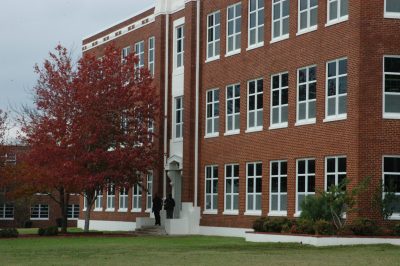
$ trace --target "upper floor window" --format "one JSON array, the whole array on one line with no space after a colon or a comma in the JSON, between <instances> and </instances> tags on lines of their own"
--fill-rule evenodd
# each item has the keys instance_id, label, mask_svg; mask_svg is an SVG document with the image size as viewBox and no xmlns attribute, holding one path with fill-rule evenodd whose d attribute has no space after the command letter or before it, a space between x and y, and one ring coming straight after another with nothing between
<instances>
[{"instance_id":1,"label":"upper floor window","mask_svg":"<svg viewBox=\"0 0 400 266\"><path fill-rule=\"evenodd\" d=\"M155 37L150 37L148 41L149 48L148 53L148 66L151 76L155 77L154 76L155 68Z\"/></svg>"},{"instance_id":2,"label":"upper floor window","mask_svg":"<svg viewBox=\"0 0 400 266\"><path fill-rule=\"evenodd\" d=\"M318 0L299 0L299 4L298 31L299 33L311 31L317 29L318 19Z\"/></svg>"},{"instance_id":3,"label":"upper floor window","mask_svg":"<svg viewBox=\"0 0 400 266\"><path fill-rule=\"evenodd\" d=\"M132 212L141 212L142 210L142 187L140 183L138 183L134 185L132 191Z\"/></svg>"},{"instance_id":4,"label":"upper floor window","mask_svg":"<svg viewBox=\"0 0 400 266\"><path fill-rule=\"evenodd\" d=\"M237 214L238 213L239 205L239 165L237 164L230 164L225 166L225 212L234 214L233 213Z\"/></svg>"},{"instance_id":5,"label":"upper floor window","mask_svg":"<svg viewBox=\"0 0 400 266\"><path fill-rule=\"evenodd\" d=\"M130 54L130 48L131 50L130 46L123 48L122 51L122 56L121 54L122 58L122 61L125 62L125 58Z\"/></svg>"},{"instance_id":6,"label":"upper floor window","mask_svg":"<svg viewBox=\"0 0 400 266\"><path fill-rule=\"evenodd\" d=\"M277 41L288 38L289 36L289 0L273 0L272 15L272 41Z\"/></svg>"},{"instance_id":7,"label":"upper floor window","mask_svg":"<svg viewBox=\"0 0 400 266\"><path fill-rule=\"evenodd\" d=\"M227 23L227 54L233 54L239 52L240 52L241 46L241 4L239 1L239 3L229 6L227 10L227 18L228 16Z\"/></svg>"},{"instance_id":8,"label":"upper floor window","mask_svg":"<svg viewBox=\"0 0 400 266\"><path fill-rule=\"evenodd\" d=\"M127 211L128 207L128 189L124 188L120 188L119 199L119 211Z\"/></svg>"},{"instance_id":9,"label":"upper floor window","mask_svg":"<svg viewBox=\"0 0 400 266\"><path fill-rule=\"evenodd\" d=\"M263 79L249 81L248 86L248 107L247 128L249 130L261 130L263 126Z\"/></svg>"},{"instance_id":10,"label":"upper floor window","mask_svg":"<svg viewBox=\"0 0 400 266\"><path fill-rule=\"evenodd\" d=\"M247 175L246 198L246 214L254 214L261 215L261 205L262 199L261 201L262 193L262 163L247 163L247 170L246 177Z\"/></svg>"},{"instance_id":11,"label":"upper floor window","mask_svg":"<svg viewBox=\"0 0 400 266\"><path fill-rule=\"evenodd\" d=\"M217 11L213 13L209 15L208 14L207 27L208 31L207 32L207 60L219 58L220 52L220 11Z\"/></svg>"},{"instance_id":12,"label":"upper floor window","mask_svg":"<svg viewBox=\"0 0 400 266\"><path fill-rule=\"evenodd\" d=\"M175 132L175 139L182 139L183 137L183 113L184 109L183 104L183 98L182 96L180 97L176 97L175 100L175 128L174 126Z\"/></svg>"},{"instance_id":13,"label":"upper floor window","mask_svg":"<svg viewBox=\"0 0 400 266\"><path fill-rule=\"evenodd\" d=\"M3 203L5 204L0 204L0 220L13 220L14 218L14 206L13 204L9 204Z\"/></svg>"},{"instance_id":14,"label":"upper floor window","mask_svg":"<svg viewBox=\"0 0 400 266\"><path fill-rule=\"evenodd\" d=\"M271 127L273 128L288 127L288 84L289 76L287 72L286 73L282 73L272 76L271 99Z\"/></svg>"},{"instance_id":15,"label":"upper floor window","mask_svg":"<svg viewBox=\"0 0 400 266\"><path fill-rule=\"evenodd\" d=\"M138 68L143 68L144 66L144 41L142 41L135 44L135 51L136 55L138 58L138 62L136 66Z\"/></svg>"},{"instance_id":16,"label":"upper floor window","mask_svg":"<svg viewBox=\"0 0 400 266\"><path fill-rule=\"evenodd\" d=\"M69 204L67 210L67 218L70 220L77 220L79 217L79 204Z\"/></svg>"},{"instance_id":17,"label":"upper floor window","mask_svg":"<svg viewBox=\"0 0 400 266\"><path fill-rule=\"evenodd\" d=\"M390 192L395 193L396 200L392 207L393 213L392 218L400 218L400 156L385 156L383 160L384 160L383 165L383 181L384 189L383 197Z\"/></svg>"},{"instance_id":18,"label":"upper floor window","mask_svg":"<svg viewBox=\"0 0 400 266\"><path fill-rule=\"evenodd\" d=\"M218 166L207 166L206 168L205 185L205 211L213 212L217 212L218 206Z\"/></svg>"},{"instance_id":19,"label":"upper floor window","mask_svg":"<svg viewBox=\"0 0 400 266\"><path fill-rule=\"evenodd\" d=\"M335 157L327 157L326 160L326 165L325 184L325 188L328 192L329 191L331 186L337 186L341 185L346 178L347 172L346 173L346 168L347 160L345 156L337 156Z\"/></svg>"},{"instance_id":20,"label":"upper floor window","mask_svg":"<svg viewBox=\"0 0 400 266\"><path fill-rule=\"evenodd\" d=\"M385 12L385 17L388 18L400 18L400 1L398 0L385 0L385 8L384 6Z\"/></svg>"},{"instance_id":21,"label":"upper floor window","mask_svg":"<svg viewBox=\"0 0 400 266\"><path fill-rule=\"evenodd\" d=\"M226 133L238 133L240 130L240 84L234 84L236 85L231 85L227 86L226 97Z\"/></svg>"},{"instance_id":22,"label":"upper floor window","mask_svg":"<svg viewBox=\"0 0 400 266\"><path fill-rule=\"evenodd\" d=\"M298 98L297 105L297 124L315 123L316 119L316 105L317 71L316 66L309 66L311 67L306 67L298 70L298 81L297 100Z\"/></svg>"},{"instance_id":23,"label":"upper floor window","mask_svg":"<svg viewBox=\"0 0 400 266\"><path fill-rule=\"evenodd\" d=\"M261 45L264 43L264 0L250 0L249 3L249 28L248 35L249 33L248 39L249 39L248 43L249 47L251 47Z\"/></svg>"},{"instance_id":24,"label":"upper floor window","mask_svg":"<svg viewBox=\"0 0 400 266\"><path fill-rule=\"evenodd\" d=\"M297 213L301 212L301 207L302 203L307 196L315 195L315 159L302 159L297 161L297 185L296 208Z\"/></svg>"},{"instance_id":25,"label":"upper floor window","mask_svg":"<svg viewBox=\"0 0 400 266\"><path fill-rule=\"evenodd\" d=\"M400 56L385 56L384 59L384 94L383 98L384 114L383 113L384 118L400 119Z\"/></svg>"},{"instance_id":26,"label":"upper floor window","mask_svg":"<svg viewBox=\"0 0 400 266\"><path fill-rule=\"evenodd\" d=\"M287 216L287 161L271 161L270 189L270 215L280 215Z\"/></svg>"},{"instance_id":27,"label":"upper floor window","mask_svg":"<svg viewBox=\"0 0 400 266\"><path fill-rule=\"evenodd\" d=\"M328 23L326 24L333 24L344 21L348 19L348 0L327 0L328 2Z\"/></svg>"},{"instance_id":28,"label":"upper floor window","mask_svg":"<svg viewBox=\"0 0 400 266\"><path fill-rule=\"evenodd\" d=\"M219 129L219 89L215 89L207 91L206 104L206 136L213 136L218 135Z\"/></svg>"},{"instance_id":29,"label":"upper floor window","mask_svg":"<svg viewBox=\"0 0 400 266\"><path fill-rule=\"evenodd\" d=\"M176 26L175 32L176 30L176 52L175 56L176 56L175 62L176 68L180 68L183 67L184 63L184 25L182 25L177 27Z\"/></svg>"},{"instance_id":30,"label":"upper floor window","mask_svg":"<svg viewBox=\"0 0 400 266\"><path fill-rule=\"evenodd\" d=\"M326 110L326 115L327 119L343 119L347 118L347 92L348 88L347 73L347 59L345 58L343 59L338 59L327 63L327 85Z\"/></svg>"}]
</instances>

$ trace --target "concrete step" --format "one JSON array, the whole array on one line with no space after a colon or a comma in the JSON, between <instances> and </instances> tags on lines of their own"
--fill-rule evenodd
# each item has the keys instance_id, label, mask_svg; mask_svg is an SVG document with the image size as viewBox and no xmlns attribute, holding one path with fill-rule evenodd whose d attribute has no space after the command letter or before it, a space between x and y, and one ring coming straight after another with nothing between
<instances>
[{"instance_id":1,"label":"concrete step","mask_svg":"<svg viewBox=\"0 0 400 266\"><path fill-rule=\"evenodd\" d=\"M135 234L139 236L158 236L167 235L165 230L164 227L156 226L152 226L150 227L145 227L138 229L135 230Z\"/></svg>"}]
</instances>

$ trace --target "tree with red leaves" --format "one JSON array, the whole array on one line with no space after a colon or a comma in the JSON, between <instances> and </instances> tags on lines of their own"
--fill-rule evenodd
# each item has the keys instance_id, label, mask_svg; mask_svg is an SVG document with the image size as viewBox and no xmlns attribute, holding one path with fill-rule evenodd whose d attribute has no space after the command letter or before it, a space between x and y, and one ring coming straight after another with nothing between
<instances>
[{"instance_id":1,"label":"tree with red leaves","mask_svg":"<svg viewBox=\"0 0 400 266\"><path fill-rule=\"evenodd\" d=\"M23 120L22 130L25 134L24 140L30 148L25 161L36 175L35 180L31 180L41 189L46 189L50 196L59 203L63 216L63 229L66 230L68 200L70 193L84 193L87 204L85 215L85 231L89 231L90 211L96 199L96 191L101 191L110 184L119 187L130 187L139 181L140 176L153 167L157 155L152 143L153 133L149 129L149 124L155 122L159 106L158 97L148 70L135 68L139 60L133 53L122 61L120 52L113 46L107 47L100 59L93 54L85 54L78 62L75 69L66 48L58 46L41 68L36 67L36 71L39 76L38 82L34 90L36 108L28 113Z\"/></svg>"}]
</instances>

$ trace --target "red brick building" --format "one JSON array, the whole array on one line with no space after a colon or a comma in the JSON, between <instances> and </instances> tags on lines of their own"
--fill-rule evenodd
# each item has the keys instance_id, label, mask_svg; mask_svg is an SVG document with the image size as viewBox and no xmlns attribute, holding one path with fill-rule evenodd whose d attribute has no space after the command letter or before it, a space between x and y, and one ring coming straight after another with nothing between
<instances>
[{"instance_id":1,"label":"red brick building","mask_svg":"<svg viewBox=\"0 0 400 266\"><path fill-rule=\"evenodd\" d=\"M122 55L134 50L138 54L141 66L149 68L152 72L163 103L161 118L155 124L155 130L160 137L155 140L160 154L160 169L154 169L150 184L153 192L162 191L164 195L171 188L178 205L174 220L165 222L167 231L174 233L193 233L239 235L259 216L274 216L297 217L301 211L300 204L304 197L325 189L347 177L352 187L365 177L371 176L373 180L369 192L360 196L360 207L356 216L380 219L371 206L371 195L380 181L395 184L396 192L400 197L400 21L400 3L396 0L351 1L347 0L231 0L212 1L156 0L155 6L83 40L83 53L94 52L100 56L106 44L113 43L121 49ZM139 194L136 190L127 192L128 207L118 211L118 191L114 192L114 208L107 208L107 191L103 192L102 201L93 215L94 227L128 229L144 222L136 217L147 216L146 194ZM400 201L391 219L400 219Z\"/></svg>"}]
</instances>

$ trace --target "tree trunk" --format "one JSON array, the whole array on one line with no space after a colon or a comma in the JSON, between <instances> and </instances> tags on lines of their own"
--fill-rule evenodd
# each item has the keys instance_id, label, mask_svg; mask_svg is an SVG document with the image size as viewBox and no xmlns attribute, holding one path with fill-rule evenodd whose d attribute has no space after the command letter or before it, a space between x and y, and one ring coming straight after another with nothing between
<instances>
[{"instance_id":1,"label":"tree trunk","mask_svg":"<svg viewBox=\"0 0 400 266\"><path fill-rule=\"evenodd\" d=\"M68 219L67 215L68 211L69 195L68 196L66 192L65 194L65 190L66 189L62 188L59 190L60 196L60 201L61 219L61 233L67 233L67 227Z\"/></svg>"},{"instance_id":2,"label":"tree trunk","mask_svg":"<svg viewBox=\"0 0 400 266\"><path fill-rule=\"evenodd\" d=\"M84 197L86 197L86 200L87 204L84 217L85 219L84 232L89 232L90 219L91 211L93 205L95 200L95 191L93 191L85 193Z\"/></svg>"},{"instance_id":3,"label":"tree trunk","mask_svg":"<svg viewBox=\"0 0 400 266\"><path fill-rule=\"evenodd\" d=\"M90 206L88 206L85 211L85 219L84 232L89 232L90 218L91 211L89 207Z\"/></svg>"}]
</instances>

